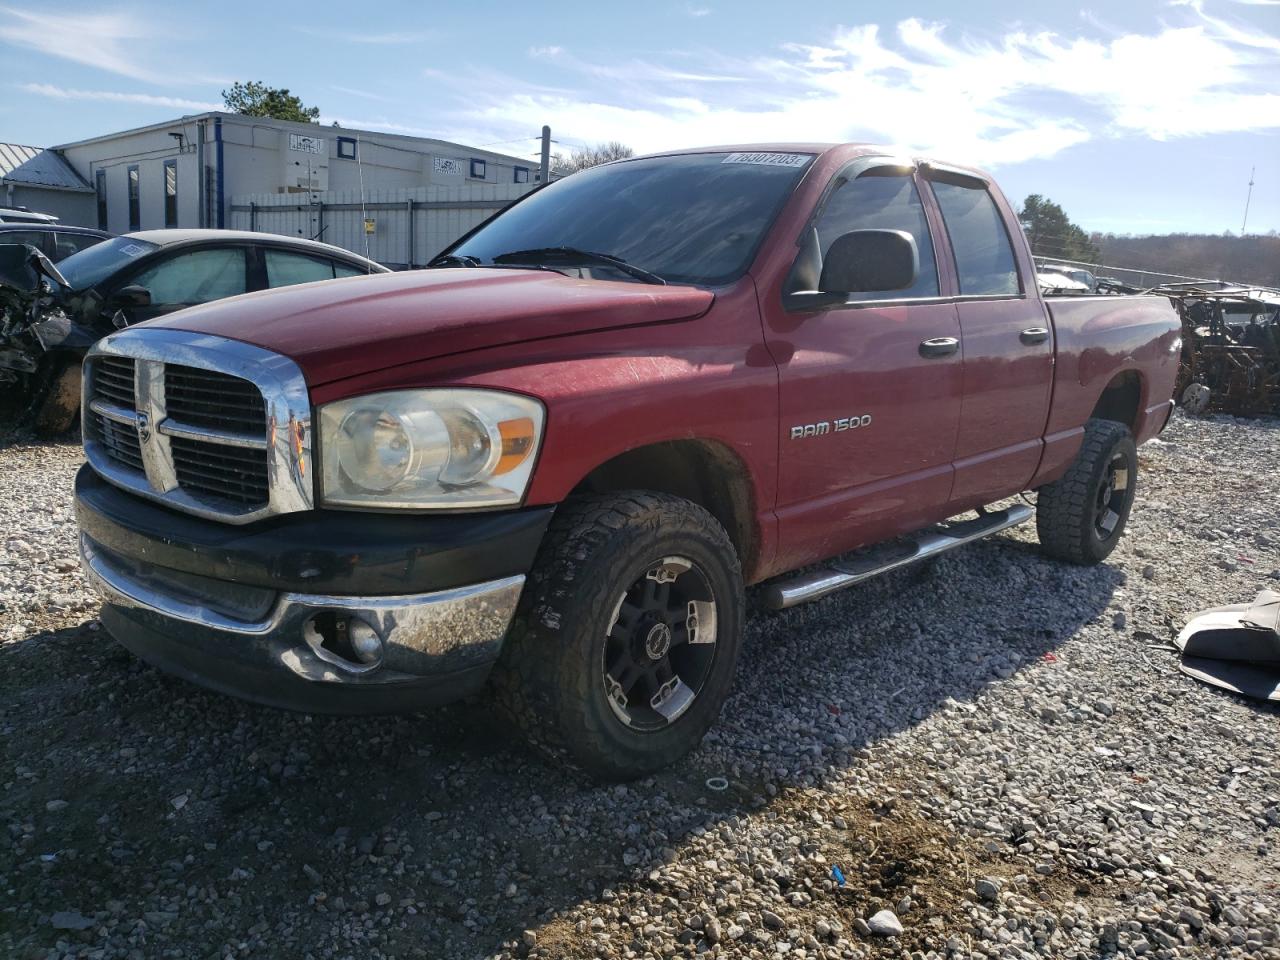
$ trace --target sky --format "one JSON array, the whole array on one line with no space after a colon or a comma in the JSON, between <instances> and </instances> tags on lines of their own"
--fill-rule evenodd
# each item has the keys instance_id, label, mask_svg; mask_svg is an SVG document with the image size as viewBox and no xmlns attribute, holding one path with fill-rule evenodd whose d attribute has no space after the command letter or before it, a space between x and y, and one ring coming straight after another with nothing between
<instances>
[{"instance_id":1,"label":"sky","mask_svg":"<svg viewBox=\"0 0 1280 960\"><path fill-rule=\"evenodd\" d=\"M1120 233L1241 232L1251 168L1255 168L1247 232L1280 231L1280 0L1112 0L1093 6L1043 0L894 3L659 0L643 2L383 2L361 6L346 2L181 4L100 0L90 7L0 2L0 141L49 146L221 107L221 91L240 79L286 87L320 109L323 123L446 139L522 156L535 155L541 125L550 124L558 150L617 139L641 153L717 143L867 141L990 169L1015 204L1032 192L1055 200L1084 229Z\"/></svg>"}]
</instances>

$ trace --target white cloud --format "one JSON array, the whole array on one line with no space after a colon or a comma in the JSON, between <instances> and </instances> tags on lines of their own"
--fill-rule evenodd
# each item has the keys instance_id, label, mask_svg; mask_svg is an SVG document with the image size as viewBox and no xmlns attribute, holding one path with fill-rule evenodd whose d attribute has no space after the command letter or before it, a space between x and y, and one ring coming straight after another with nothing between
<instances>
[{"instance_id":1,"label":"white cloud","mask_svg":"<svg viewBox=\"0 0 1280 960\"><path fill-rule=\"evenodd\" d=\"M335 84L332 84L330 88L335 91L352 96L373 101L384 102L390 103L395 102L395 98L364 90Z\"/></svg>"},{"instance_id":2,"label":"white cloud","mask_svg":"<svg viewBox=\"0 0 1280 960\"><path fill-rule=\"evenodd\" d=\"M222 104L159 95L99 90L86 90L60 87L52 84L34 83L25 83L19 85L22 90L32 94L67 101L128 103L152 106L161 106L195 112L215 111L224 109Z\"/></svg>"},{"instance_id":3,"label":"white cloud","mask_svg":"<svg viewBox=\"0 0 1280 960\"><path fill-rule=\"evenodd\" d=\"M786 43L770 55L735 61L713 53L676 54L622 62L583 59L564 49L530 51L566 75L556 88L512 87L509 78L492 86L475 77L467 89L466 121L498 137L535 123L549 123L558 139L598 142L618 139L644 152L712 142L873 140L990 166L1049 156L1097 137L1141 137L1159 140L1221 132L1280 128L1280 38L1208 16L1191 0L1178 23L1143 33L1098 32L1091 36L1019 31L980 37L912 17L885 33L872 24L838 29L821 45Z\"/></svg>"},{"instance_id":4,"label":"white cloud","mask_svg":"<svg viewBox=\"0 0 1280 960\"><path fill-rule=\"evenodd\" d=\"M0 41L140 80L158 80L156 76L138 60L137 41L153 36L153 31L139 20L122 13L74 13L67 11L40 13L0 6Z\"/></svg>"},{"instance_id":5,"label":"white cloud","mask_svg":"<svg viewBox=\"0 0 1280 960\"><path fill-rule=\"evenodd\" d=\"M686 15L695 18L702 18L711 14L712 10L706 7L690 5L685 8Z\"/></svg>"}]
</instances>

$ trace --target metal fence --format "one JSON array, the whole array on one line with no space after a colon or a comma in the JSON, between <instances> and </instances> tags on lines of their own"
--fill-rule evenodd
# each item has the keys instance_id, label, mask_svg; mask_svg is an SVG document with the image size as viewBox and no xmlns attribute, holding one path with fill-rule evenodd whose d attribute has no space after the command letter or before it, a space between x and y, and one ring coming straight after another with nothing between
<instances>
[{"instance_id":1,"label":"metal fence","mask_svg":"<svg viewBox=\"0 0 1280 960\"><path fill-rule=\"evenodd\" d=\"M366 191L363 199L358 191L336 191L309 193L238 195L232 198L230 228L317 239L357 253L397 270L423 266L453 240L534 188L537 184L466 184L457 186L431 186Z\"/></svg>"},{"instance_id":2,"label":"metal fence","mask_svg":"<svg viewBox=\"0 0 1280 960\"><path fill-rule=\"evenodd\" d=\"M1059 264L1086 269L1097 278L1107 277L1118 280L1128 285L1142 289L1168 284L1182 284L1193 283L1215 288L1220 285L1229 286L1250 286L1220 279L1187 276L1141 268L1133 268L1037 255L1034 259L1037 264Z\"/></svg>"}]
</instances>

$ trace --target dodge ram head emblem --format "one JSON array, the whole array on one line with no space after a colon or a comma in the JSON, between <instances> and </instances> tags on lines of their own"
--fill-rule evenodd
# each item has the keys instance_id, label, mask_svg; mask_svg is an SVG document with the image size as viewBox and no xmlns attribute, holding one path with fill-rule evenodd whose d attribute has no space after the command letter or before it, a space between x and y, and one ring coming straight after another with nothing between
<instances>
[{"instance_id":1,"label":"dodge ram head emblem","mask_svg":"<svg viewBox=\"0 0 1280 960\"><path fill-rule=\"evenodd\" d=\"M145 446L149 441L151 437L150 423L148 414L140 411L136 415L136 427L140 443Z\"/></svg>"},{"instance_id":2,"label":"dodge ram head emblem","mask_svg":"<svg viewBox=\"0 0 1280 960\"><path fill-rule=\"evenodd\" d=\"M871 415L857 415L846 418L840 418L830 421L822 421L817 423L794 426L790 428L790 439L794 440L812 437L822 436L832 433L837 433L868 426L872 420Z\"/></svg>"}]
</instances>

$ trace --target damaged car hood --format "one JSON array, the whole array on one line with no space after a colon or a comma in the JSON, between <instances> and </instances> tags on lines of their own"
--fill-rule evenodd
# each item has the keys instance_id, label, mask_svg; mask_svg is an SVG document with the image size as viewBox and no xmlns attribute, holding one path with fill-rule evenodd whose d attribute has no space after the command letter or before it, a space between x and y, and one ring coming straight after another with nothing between
<instances>
[{"instance_id":1,"label":"damaged car hood","mask_svg":"<svg viewBox=\"0 0 1280 960\"><path fill-rule=\"evenodd\" d=\"M246 342L286 355L298 363L312 387L379 369L489 347L613 328L691 319L706 312L715 296L700 288L572 278L550 270L460 268L405 272L336 280L276 289L197 306L141 325L137 329L162 328L212 334Z\"/></svg>"}]
</instances>

